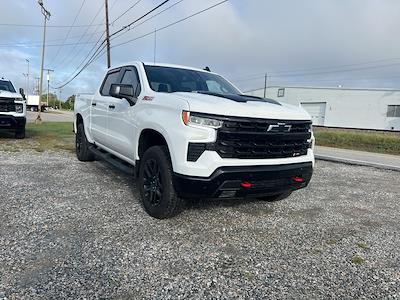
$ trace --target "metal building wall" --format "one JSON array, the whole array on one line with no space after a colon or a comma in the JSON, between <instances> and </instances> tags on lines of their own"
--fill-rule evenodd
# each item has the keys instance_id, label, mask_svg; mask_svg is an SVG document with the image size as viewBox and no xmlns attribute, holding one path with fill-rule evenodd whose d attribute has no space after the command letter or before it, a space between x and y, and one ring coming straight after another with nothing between
<instances>
[{"instance_id":1,"label":"metal building wall","mask_svg":"<svg viewBox=\"0 0 400 300\"><path fill-rule=\"evenodd\" d=\"M295 105L318 103L321 105L308 105L307 108L313 110L321 109L325 102L325 113L323 126L334 127L387 130L400 130L400 117L391 118L387 117L388 105L400 105L400 90L358 89L330 88L296 87L269 87L267 90L267 97L273 99ZM263 97L264 90L257 90L247 93L249 94ZM278 89L285 88L283 97L278 97Z\"/></svg>"}]
</instances>

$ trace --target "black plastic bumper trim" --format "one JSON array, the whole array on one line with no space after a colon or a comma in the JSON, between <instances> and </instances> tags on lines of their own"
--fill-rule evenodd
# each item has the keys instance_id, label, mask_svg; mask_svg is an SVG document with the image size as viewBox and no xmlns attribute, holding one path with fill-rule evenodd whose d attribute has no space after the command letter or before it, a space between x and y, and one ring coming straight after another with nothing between
<instances>
[{"instance_id":1,"label":"black plastic bumper trim","mask_svg":"<svg viewBox=\"0 0 400 300\"><path fill-rule=\"evenodd\" d=\"M25 127L26 123L26 117L17 117L10 115L1 115L0 113L0 129L12 129L21 128Z\"/></svg>"},{"instance_id":2,"label":"black plastic bumper trim","mask_svg":"<svg viewBox=\"0 0 400 300\"><path fill-rule=\"evenodd\" d=\"M312 162L282 165L254 166L226 167L219 168L209 177L194 177L175 173L173 182L175 189L179 196L186 198L214 198L223 197L225 191L229 191L232 198L241 197L273 194L300 189L306 187L311 179L313 171ZM243 180L252 183L252 188L243 188L240 184ZM292 177L301 177L304 182L295 182Z\"/></svg>"}]
</instances>

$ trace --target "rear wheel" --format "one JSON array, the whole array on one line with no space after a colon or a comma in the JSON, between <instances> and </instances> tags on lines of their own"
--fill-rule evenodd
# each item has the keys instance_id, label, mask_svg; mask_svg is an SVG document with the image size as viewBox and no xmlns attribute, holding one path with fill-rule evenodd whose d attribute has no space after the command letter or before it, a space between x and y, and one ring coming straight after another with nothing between
<instances>
[{"instance_id":1,"label":"rear wheel","mask_svg":"<svg viewBox=\"0 0 400 300\"><path fill-rule=\"evenodd\" d=\"M21 127L23 128L17 128L15 132L15 138L20 139L24 139L25 137L25 127Z\"/></svg>"},{"instance_id":2,"label":"rear wheel","mask_svg":"<svg viewBox=\"0 0 400 300\"><path fill-rule=\"evenodd\" d=\"M91 145L87 140L84 129L84 125L83 124L79 124L77 128L77 132L75 138L76 153L78 160L83 161L93 161L95 158L94 154L89 150L90 145Z\"/></svg>"},{"instance_id":3,"label":"rear wheel","mask_svg":"<svg viewBox=\"0 0 400 300\"><path fill-rule=\"evenodd\" d=\"M141 161L140 166L138 181L143 206L147 213L151 216L158 219L163 219L170 218L176 215L181 211L182 201L177 195L174 188L172 180L173 173L167 146L153 146L145 152Z\"/></svg>"},{"instance_id":4,"label":"rear wheel","mask_svg":"<svg viewBox=\"0 0 400 300\"><path fill-rule=\"evenodd\" d=\"M269 202L273 202L278 201L285 199L291 195L292 193L292 191L288 191L286 192L274 195L266 196L262 197L258 197L258 199Z\"/></svg>"}]
</instances>

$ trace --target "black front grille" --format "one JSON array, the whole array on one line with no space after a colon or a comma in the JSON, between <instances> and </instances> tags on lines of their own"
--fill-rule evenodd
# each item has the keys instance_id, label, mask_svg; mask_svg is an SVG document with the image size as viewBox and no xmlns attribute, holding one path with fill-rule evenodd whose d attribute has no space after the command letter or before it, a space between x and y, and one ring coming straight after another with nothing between
<instances>
[{"instance_id":1,"label":"black front grille","mask_svg":"<svg viewBox=\"0 0 400 300\"><path fill-rule=\"evenodd\" d=\"M8 102L2 103L0 101L0 112L15 112L16 110L15 105L12 101L12 103Z\"/></svg>"},{"instance_id":2,"label":"black front grille","mask_svg":"<svg viewBox=\"0 0 400 300\"><path fill-rule=\"evenodd\" d=\"M222 158L259 159L296 157L297 156L306 155L310 146L311 130L311 121L299 121L273 120L249 118L224 119L223 127L219 129L215 149Z\"/></svg>"}]
</instances>

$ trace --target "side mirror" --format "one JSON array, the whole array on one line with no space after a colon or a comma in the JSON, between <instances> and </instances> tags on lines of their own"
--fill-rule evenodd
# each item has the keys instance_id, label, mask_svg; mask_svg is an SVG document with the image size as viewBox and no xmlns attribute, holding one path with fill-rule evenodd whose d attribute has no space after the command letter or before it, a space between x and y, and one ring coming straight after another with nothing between
<instances>
[{"instance_id":1,"label":"side mirror","mask_svg":"<svg viewBox=\"0 0 400 300\"><path fill-rule=\"evenodd\" d=\"M110 88L110 92L109 93L111 97L113 97L121 99L126 99L132 107L136 102L134 86L127 84L112 84Z\"/></svg>"},{"instance_id":2,"label":"side mirror","mask_svg":"<svg viewBox=\"0 0 400 300\"><path fill-rule=\"evenodd\" d=\"M23 98L25 101L26 99L25 93L23 88L21 88L20 87L19 92Z\"/></svg>"}]
</instances>

